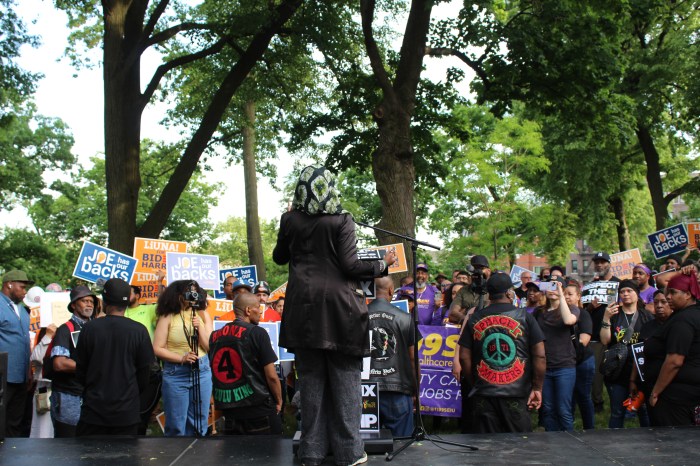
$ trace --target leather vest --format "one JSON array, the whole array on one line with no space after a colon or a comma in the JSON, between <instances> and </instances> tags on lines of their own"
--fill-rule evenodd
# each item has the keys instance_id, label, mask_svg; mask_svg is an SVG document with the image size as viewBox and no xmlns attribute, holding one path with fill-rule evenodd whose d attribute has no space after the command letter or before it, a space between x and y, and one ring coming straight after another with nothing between
<instances>
[{"instance_id":1,"label":"leather vest","mask_svg":"<svg viewBox=\"0 0 700 466\"><path fill-rule=\"evenodd\" d=\"M489 313L488 307L472 316L469 323L470 329L473 333L472 359L473 363L472 371L475 375L475 383L471 394L489 397L525 397L529 395L531 388L531 377L529 337L530 329L527 322L527 315L525 309L514 309L499 313Z\"/></svg>"},{"instance_id":2,"label":"leather vest","mask_svg":"<svg viewBox=\"0 0 700 466\"><path fill-rule=\"evenodd\" d=\"M240 408L258 405L270 396L263 368L257 364L258 358L253 349L250 334L257 326L238 319L211 334L209 356L212 371L213 393L216 409Z\"/></svg>"}]
</instances>

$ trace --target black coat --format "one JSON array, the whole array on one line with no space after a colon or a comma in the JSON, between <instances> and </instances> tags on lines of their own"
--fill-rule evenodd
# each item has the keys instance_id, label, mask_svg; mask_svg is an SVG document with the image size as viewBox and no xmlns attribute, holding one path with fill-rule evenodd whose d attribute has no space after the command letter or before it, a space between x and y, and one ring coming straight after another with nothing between
<instances>
[{"instance_id":1,"label":"black coat","mask_svg":"<svg viewBox=\"0 0 700 466\"><path fill-rule=\"evenodd\" d=\"M273 255L274 262L281 264L289 263L289 278L280 333L279 344L292 351L296 348L331 350L350 355L369 356L368 323L368 311L359 280L369 280L380 275L380 261L361 261L357 259L355 228L354 222L350 214L320 215L311 216L295 209L282 215L277 242Z\"/></svg>"}]
</instances>

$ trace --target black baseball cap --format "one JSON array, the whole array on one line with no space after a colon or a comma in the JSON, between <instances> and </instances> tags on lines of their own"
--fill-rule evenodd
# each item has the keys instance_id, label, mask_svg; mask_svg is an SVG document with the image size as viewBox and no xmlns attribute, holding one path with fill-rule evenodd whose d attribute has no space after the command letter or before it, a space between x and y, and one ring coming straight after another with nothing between
<instances>
[{"instance_id":1,"label":"black baseball cap","mask_svg":"<svg viewBox=\"0 0 700 466\"><path fill-rule=\"evenodd\" d=\"M110 278L104 285L102 293L102 298L105 304L117 305L118 306L122 305L126 306L130 303L131 287L125 280L117 278Z\"/></svg>"},{"instance_id":2,"label":"black baseball cap","mask_svg":"<svg viewBox=\"0 0 700 466\"><path fill-rule=\"evenodd\" d=\"M493 273L486 283L486 289L489 294L499 294L504 293L513 287L513 284L509 274L505 273Z\"/></svg>"},{"instance_id":3,"label":"black baseball cap","mask_svg":"<svg viewBox=\"0 0 700 466\"><path fill-rule=\"evenodd\" d=\"M598 252L593 256L592 261L601 260L609 262L611 262L611 258L609 254L606 252L600 251L602 252Z\"/></svg>"},{"instance_id":4,"label":"black baseball cap","mask_svg":"<svg viewBox=\"0 0 700 466\"><path fill-rule=\"evenodd\" d=\"M490 268L489 263L487 258L483 255L473 255L470 260L470 264L475 267L479 267Z\"/></svg>"}]
</instances>

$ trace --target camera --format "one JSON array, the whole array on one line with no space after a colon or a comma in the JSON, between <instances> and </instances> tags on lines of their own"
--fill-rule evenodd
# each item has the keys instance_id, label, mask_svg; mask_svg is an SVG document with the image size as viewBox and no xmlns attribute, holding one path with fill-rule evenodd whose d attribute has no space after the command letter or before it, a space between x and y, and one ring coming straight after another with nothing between
<instances>
[{"instance_id":1,"label":"camera","mask_svg":"<svg viewBox=\"0 0 700 466\"><path fill-rule=\"evenodd\" d=\"M486 280L483 270L479 268L475 268L471 275L472 279L471 288L476 294L486 294L485 284Z\"/></svg>"},{"instance_id":2,"label":"camera","mask_svg":"<svg viewBox=\"0 0 700 466\"><path fill-rule=\"evenodd\" d=\"M200 310L204 308L203 301L204 303L203 296L198 291L198 287L197 283L193 281L186 286L183 298L188 303L191 308L196 310Z\"/></svg>"}]
</instances>

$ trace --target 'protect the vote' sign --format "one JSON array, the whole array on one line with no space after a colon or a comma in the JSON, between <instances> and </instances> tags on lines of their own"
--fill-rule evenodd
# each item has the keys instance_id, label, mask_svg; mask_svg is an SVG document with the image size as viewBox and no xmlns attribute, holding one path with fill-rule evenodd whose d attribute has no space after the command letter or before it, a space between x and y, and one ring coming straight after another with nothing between
<instances>
[{"instance_id":1,"label":"'protect the vote' sign","mask_svg":"<svg viewBox=\"0 0 700 466\"><path fill-rule=\"evenodd\" d=\"M611 281L597 281L583 286L581 300L582 304L591 303L595 297L600 304L611 304L617 301L619 283Z\"/></svg>"},{"instance_id":2,"label":"'protect the vote' sign","mask_svg":"<svg viewBox=\"0 0 700 466\"><path fill-rule=\"evenodd\" d=\"M101 280L106 281L112 278L118 278L130 283L136 267L138 263L137 259L93 243L85 240L73 272L74 277L90 282L95 283Z\"/></svg>"},{"instance_id":3,"label":"'protect the vote' sign","mask_svg":"<svg viewBox=\"0 0 700 466\"><path fill-rule=\"evenodd\" d=\"M169 284L178 280L191 280L195 281L204 289L211 290L215 290L219 289L218 275L219 263L218 256L183 253L178 253L166 252L167 280Z\"/></svg>"},{"instance_id":4,"label":"'protect the vote' sign","mask_svg":"<svg viewBox=\"0 0 700 466\"><path fill-rule=\"evenodd\" d=\"M683 224L678 224L656 232L647 236L650 243L655 258L658 259L683 251L688 244L688 235Z\"/></svg>"},{"instance_id":5,"label":"'protect the vote' sign","mask_svg":"<svg viewBox=\"0 0 700 466\"><path fill-rule=\"evenodd\" d=\"M362 382L362 414L360 431L369 432L377 432L380 430L379 409L379 395L378 384L374 382Z\"/></svg>"}]
</instances>

